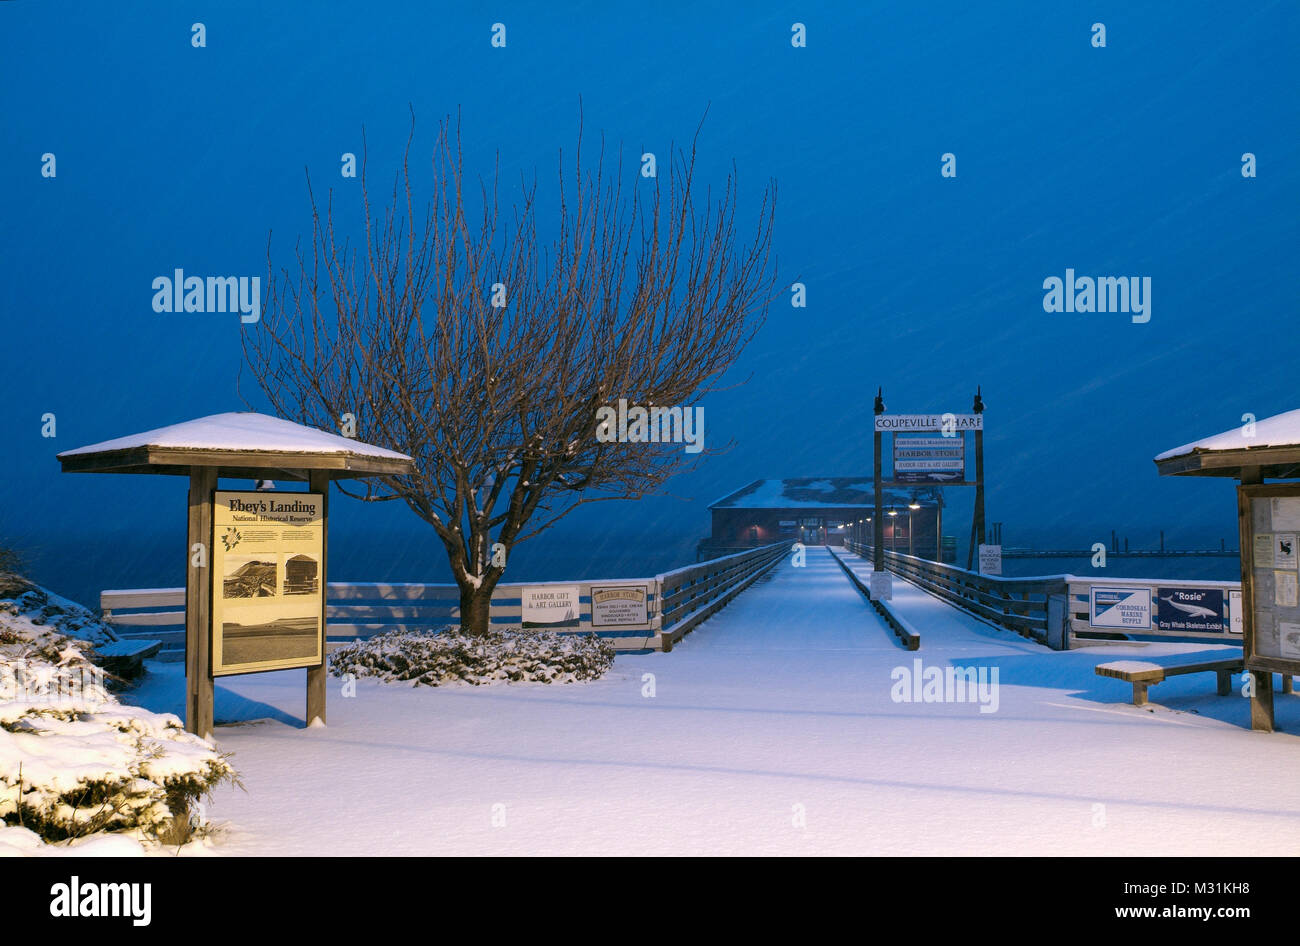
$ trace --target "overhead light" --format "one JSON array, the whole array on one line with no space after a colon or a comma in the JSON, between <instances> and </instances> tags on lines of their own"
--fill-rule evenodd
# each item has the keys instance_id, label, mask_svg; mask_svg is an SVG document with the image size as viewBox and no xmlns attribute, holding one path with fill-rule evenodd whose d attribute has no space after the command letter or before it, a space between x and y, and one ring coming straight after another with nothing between
<instances>
[{"instance_id":1,"label":"overhead light","mask_svg":"<svg viewBox=\"0 0 1300 946\"><path fill-rule=\"evenodd\" d=\"M918 503L911 503L908 508L912 510L916 510L921 508L921 505Z\"/></svg>"}]
</instances>

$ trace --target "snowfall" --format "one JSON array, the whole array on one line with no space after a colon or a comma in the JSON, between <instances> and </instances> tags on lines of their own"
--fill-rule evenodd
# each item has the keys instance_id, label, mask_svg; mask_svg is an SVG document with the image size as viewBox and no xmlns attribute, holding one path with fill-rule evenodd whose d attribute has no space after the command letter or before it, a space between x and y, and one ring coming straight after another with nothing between
<instances>
[{"instance_id":1,"label":"snowfall","mask_svg":"<svg viewBox=\"0 0 1300 946\"><path fill-rule=\"evenodd\" d=\"M1278 733L1253 733L1237 676L1232 697L1217 697L1212 673L1181 676L1152 687L1149 707L1129 706L1130 685L1094 674L1096 663L1233 650L1189 644L1106 644L1059 653L973 618L896 578L892 606L923 636L920 651L906 652L825 548L809 548L805 568L786 560L665 654L620 655L603 679L578 684L418 687L360 679L352 697L331 677L327 727L303 728L304 670L218 680L215 741L237 769L244 787L222 786L204 811L215 830L180 850L181 856L499 854L723 854L1042 855L1297 854L1300 845L1300 696L1277 694ZM1000 689L994 713L974 702L899 702L898 668L914 671L918 659L924 667L996 667ZM122 699L159 713L183 713L183 664L150 662L148 677ZM141 846L94 839L68 852L120 854ZM866 578L868 563L846 554L852 568Z\"/></svg>"}]
</instances>

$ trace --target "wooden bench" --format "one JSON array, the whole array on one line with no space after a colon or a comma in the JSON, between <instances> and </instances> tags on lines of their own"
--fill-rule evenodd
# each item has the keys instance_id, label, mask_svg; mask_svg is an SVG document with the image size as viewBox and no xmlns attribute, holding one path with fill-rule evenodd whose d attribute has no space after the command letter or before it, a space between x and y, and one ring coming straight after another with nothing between
<instances>
[{"instance_id":1,"label":"wooden bench","mask_svg":"<svg viewBox=\"0 0 1300 946\"><path fill-rule=\"evenodd\" d=\"M96 647L95 654L105 671L128 680L140 676L144 670L143 661L158 654L164 643L158 640L120 640Z\"/></svg>"},{"instance_id":2,"label":"wooden bench","mask_svg":"<svg viewBox=\"0 0 1300 946\"><path fill-rule=\"evenodd\" d=\"M1231 675L1244 669L1243 659L1238 657L1233 659L1203 661L1178 665L1163 665L1140 661L1118 661L1097 665L1095 671L1098 675L1119 679L1132 684L1133 690L1133 706L1147 705L1147 688L1173 676L1201 672L1213 672L1217 674L1218 695L1228 695L1231 690Z\"/></svg>"}]
</instances>

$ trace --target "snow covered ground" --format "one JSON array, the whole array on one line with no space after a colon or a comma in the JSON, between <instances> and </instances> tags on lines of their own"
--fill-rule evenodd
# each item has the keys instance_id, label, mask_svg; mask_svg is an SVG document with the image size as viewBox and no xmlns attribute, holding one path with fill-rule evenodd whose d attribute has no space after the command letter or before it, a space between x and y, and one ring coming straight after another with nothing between
<instances>
[{"instance_id":1,"label":"snow covered ground","mask_svg":"<svg viewBox=\"0 0 1300 946\"><path fill-rule=\"evenodd\" d=\"M224 827L212 843L191 853L367 855L408 854L1297 854L1300 847L1300 696L1277 696L1278 734L1251 733L1244 697L1216 697L1213 675L1185 675L1151 688L1152 707L1127 706L1128 685L1094 675L1095 663L1207 650L1195 645L1110 646L1058 654L955 611L912 586L896 581L894 604L924 633L920 652L903 651L824 549L810 548L804 569L784 563L668 653L618 658L611 673L595 684L417 688L361 680L352 699L331 680L328 728L303 729L304 674L301 670L219 680L217 698L218 744L233 754L246 790L222 788L206 814ZM894 702L895 668L923 665L998 668L998 711L981 713L979 704ZM151 676L132 699L158 712L183 710L183 667L153 663Z\"/></svg>"}]
</instances>

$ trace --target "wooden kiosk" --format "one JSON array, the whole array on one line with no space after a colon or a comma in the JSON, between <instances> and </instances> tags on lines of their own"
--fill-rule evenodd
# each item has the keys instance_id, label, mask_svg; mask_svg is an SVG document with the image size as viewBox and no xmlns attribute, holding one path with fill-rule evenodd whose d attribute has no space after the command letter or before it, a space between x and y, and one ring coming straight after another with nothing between
<instances>
[{"instance_id":1,"label":"wooden kiosk","mask_svg":"<svg viewBox=\"0 0 1300 946\"><path fill-rule=\"evenodd\" d=\"M411 474L414 461L403 454L267 415L243 412L213 415L60 453L62 472L160 474L189 476L185 623L186 629L186 730L207 737L213 730L214 676L306 667L306 718L308 725L326 722L325 610L328 490L330 479ZM260 481L307 481L308 491L218 490L220 478Z\"/></svg>"},{"instance_id":2,"label":"wooden kiosk","mask_svg":"<svg viewBox=\"0 0 1300 946\"><path fill-rule=\"evenodd\" d=\"M1252 675L1251 722L1253 730L1274 731L1273 673L1282 673L1284 691L1288 689L1293 675L1300 673L1300 545L1300 409L1245 424L1219 434L1166 451L1154 459L1160 475L1232 477L1238 480L1237 501L1240 536L1244 669ZM1291 482L1265 483L1266 478Z\"/></svg>"}]
</instances>

